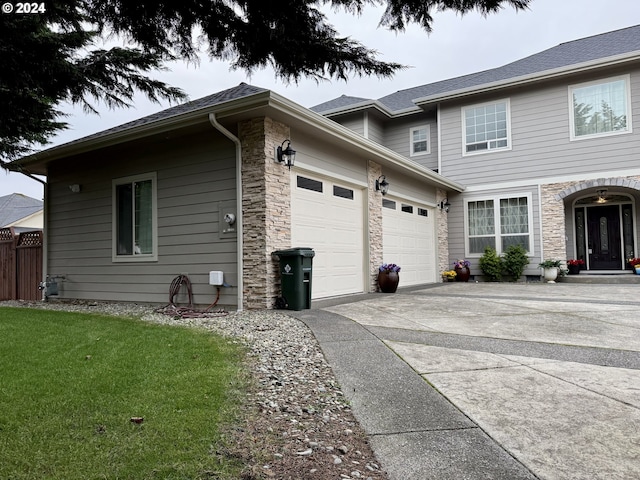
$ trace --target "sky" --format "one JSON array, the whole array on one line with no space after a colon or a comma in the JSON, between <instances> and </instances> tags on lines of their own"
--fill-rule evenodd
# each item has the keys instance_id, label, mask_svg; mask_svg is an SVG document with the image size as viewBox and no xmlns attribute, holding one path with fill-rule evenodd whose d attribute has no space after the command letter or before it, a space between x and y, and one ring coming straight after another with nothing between
<instances>
[{"instance_id":1,"label":"sky","mask_svg":"<svg viewBox=\"0 0 640 480\"><path fill-rule=\"evenodd\" d=\"M411 26L403 33L393 33L377 27L383 9L368 7L360 18L343 12L327 12L329 21L341 35L348 36L377 51L380 60L400 63L411 67L397 73L390 80L373 77L353 77L348 82L332 80L317 83L311 79L289 84L275 77L273 70L269 69L254 72L250 77L242 70L231 71L229 63L209 60L204 54L198 66L177 62L168 65L171 71L155 74L158 79L184 90L192 100L235 86L242 82L269 89L305 107L310 107L343 95L375 99L403 89L498 67L566 42L618 29L640 24L640 9L636 0L533 0L528 10L517 12L509 6L498 13L484 17L475 12L462 16L449 12L434 12L433 32L428 34L416 26ZM101 115L86 114L79 108L63 105L60 109L69 115L64 119L71 127L52 138L49 148L163 110L171 105L150 103L144 96L136 96L134 108L111 110L100 104L96 105ZM0 196L19 193L39 199L44 197L42 184L24 175L0 171Z\"/></svg>"}]
</instances>

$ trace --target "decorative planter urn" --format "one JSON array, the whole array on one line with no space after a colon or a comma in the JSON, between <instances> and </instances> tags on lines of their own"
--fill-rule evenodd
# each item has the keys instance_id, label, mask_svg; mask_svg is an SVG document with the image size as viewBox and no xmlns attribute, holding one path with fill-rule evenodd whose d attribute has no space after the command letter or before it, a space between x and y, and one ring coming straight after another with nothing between
<instances>
[{"instance_id":1,"label":"decorative planter urn","mask_svg":"<svg viewBox=\"0 0 640 480\"><path fill-rule=\"evenodd\" d=\"M543 276L544 280L548 283L554 283L557 278L558 274L558 268L556 267L546 267L548 268L543 268Z\"/></svg>"},{"instance_id":2,"label":"decorative planter urn","mask_svg":"<svg viewBox=\"0 0 640 480\"><path fill-rule=\"evenodd\" d=\"M467 267L456 267L455 269L456 275L455 280L461 282L468 282L470 277L470 269Z\"/></svg>"},{"instance_id":3,"label":"decorative planter urn","mask_svg":"<svg viewBox=\"0 0 640 480\"><path fill-rule=\"evenodd\" d=\"M395 293L397 289L399 282L399 273L395 272L379 272L378 277L378 283L380 290L384 293Z\"/></svg>"}]
</instances>

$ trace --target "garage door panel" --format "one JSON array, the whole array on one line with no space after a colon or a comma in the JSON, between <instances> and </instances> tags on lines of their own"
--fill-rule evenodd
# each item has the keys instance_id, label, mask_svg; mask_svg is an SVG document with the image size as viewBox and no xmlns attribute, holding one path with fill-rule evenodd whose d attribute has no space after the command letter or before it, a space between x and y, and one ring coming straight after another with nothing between
<instances>
[{"instance_id":1,"label":"garage door panel","mask_svg":"<svg viewBox=\"0 0 640 480\"><path fill-rule=\"evenodd\" d=\"M292 202L292 245L313 248L315 255L313 262L312 299L351 293L363 292L364 285L363 263L364 237L364 222L362 194L361 190L352 189L354 199L348 199L334 195L334 181L317 178L317 182L322 182L322 193L294 187Z\"/></svg>"},{"instance_id":2,"label":"garage door panel","mask_svg":"<svg viewBox=\"0 0 640 480\"><path fill-rule=\"evenodd\" d=\"M383 207L383 258L386 263L397 263L402 267L401 274L401 285L412 285L431 282L435 282L436 277L434 217L434 210L412 205L407 202L395 201L395 209ZM419 208L427 211L427 216L418 215ZM404 204L410 212L404 212L400 207ZM386 204L391 205L393 201Z\"/></svg>"}]
</instances>

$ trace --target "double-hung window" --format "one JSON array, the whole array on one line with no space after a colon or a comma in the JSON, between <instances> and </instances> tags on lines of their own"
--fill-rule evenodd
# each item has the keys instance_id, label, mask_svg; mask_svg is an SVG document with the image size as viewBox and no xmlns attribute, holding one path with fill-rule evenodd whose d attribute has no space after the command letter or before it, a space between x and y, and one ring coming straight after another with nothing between
<instances>
[{"instance_id":1,"label":"double-hung window","mask_svg":"<svg viewBox=\"0 0 640 480\"><path fill-rule=\"evenodd\" d=\"M425 126L414 127L410 129L410 156L414 156L426 154L430 154L430 140L429 142L430 129L429 125L423 125Z\"/></svg>"},{"instance_id":2,"label":"double-hung window","mask_svg":"<svg viewBox=\"0 0 640 480\"><path fill-rule=\"evenodd\" d=\"M509 101L505 99L496 102L470 106L463 108L462 114L464 138L463 147L463 154L465 155L481 153L510 148L510 108Z\"/></svg>"},{"instance_id":3,"label":"double-hung window","mask_svg":"<svg viewBox=\"0 0 640 480\"><path fill-rule=\"evenodd\" d=\"M572 140L631 132L631 113L629 86L629 75L624 76L593 82L571 86L569 90L571 135Z\"/></svg>"},{"instance_id":4,"label":"double-hung window","mask_svg":"<svg viewBox=\"0 0 640 480\"><path fill-rule=\"evenodd\" d=\"M531 252L533 243L531 219L532 219L530 195L526 194L510 197L500 197L466 201L467 256L481 255L487 246L494 248L499 255L512 245L521 245L526 251Z\"/></svg>"},{"instance_id":5,"label":"double-hung window","mask_svg":"<svg viewBox=\"0 0 640 480\"><path fill-rule=\"evenodd\" d=\"M113 261L157 261L157 218L156 195L156 173L147 174L117 179L112 182L113 202Z\"/></svg>"}]
</instances>

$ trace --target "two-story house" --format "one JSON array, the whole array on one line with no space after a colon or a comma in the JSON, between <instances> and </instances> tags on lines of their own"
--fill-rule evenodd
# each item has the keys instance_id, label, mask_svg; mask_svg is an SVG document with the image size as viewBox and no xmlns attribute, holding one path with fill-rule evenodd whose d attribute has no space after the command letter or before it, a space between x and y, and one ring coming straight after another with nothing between
<instances>
[{"instance_id":1,"label":"two-story house","mask_svg":"<svg viewBox=\"0 0 640 480\"><path fill-rule=\"evenodd\" d=\"M538 276L537 264L543 259L583 259L587 271L623 272L627 259L638 255L638 202L640 198L640 133L638 127L640 119L640 25L566 43L498 68L400 91L375 100L343 96L317 106L314 110L465 186L463 193L449 192L448 237L449 261L464 257L472 260L472 273L479 274L477 261L488 244L501 253L511 244L522 244L529 251L531 263L525 274Z\"/></svg>"},{"instance_id":2,"label":"two-story house","mask_svg":"<svg viewBox=\"0 0 640 480\"><path fill-rule=\"evenodd\" d=\"M499 68L400 91L376 100L343 96L309 110L267 89L244 84L17 160L15 170L45 176L45 274L60 278L58 298L166 303L173 278L188 275L196 304L207 305L214 299L227 308L271 308L280 294L280 267L272 252L291 247L313 247L312 298L375 291L378 266L385 261L401 264L401 286L440 282L440 274L458 257L472 260L472 274L478 275L477 261L487 244L502 253L509 244L522 244L532 260L525 274L538 277L540 259L583 258L589 271L625 272L625 258L638 255L638 202L640 198L639 134L632 124L640 124L640 26L567 43ZM295 163L287 165L277 150L296 149ZM211 272L223 272L223 285L210 285Z\"/></svg>"}]
</instances>

